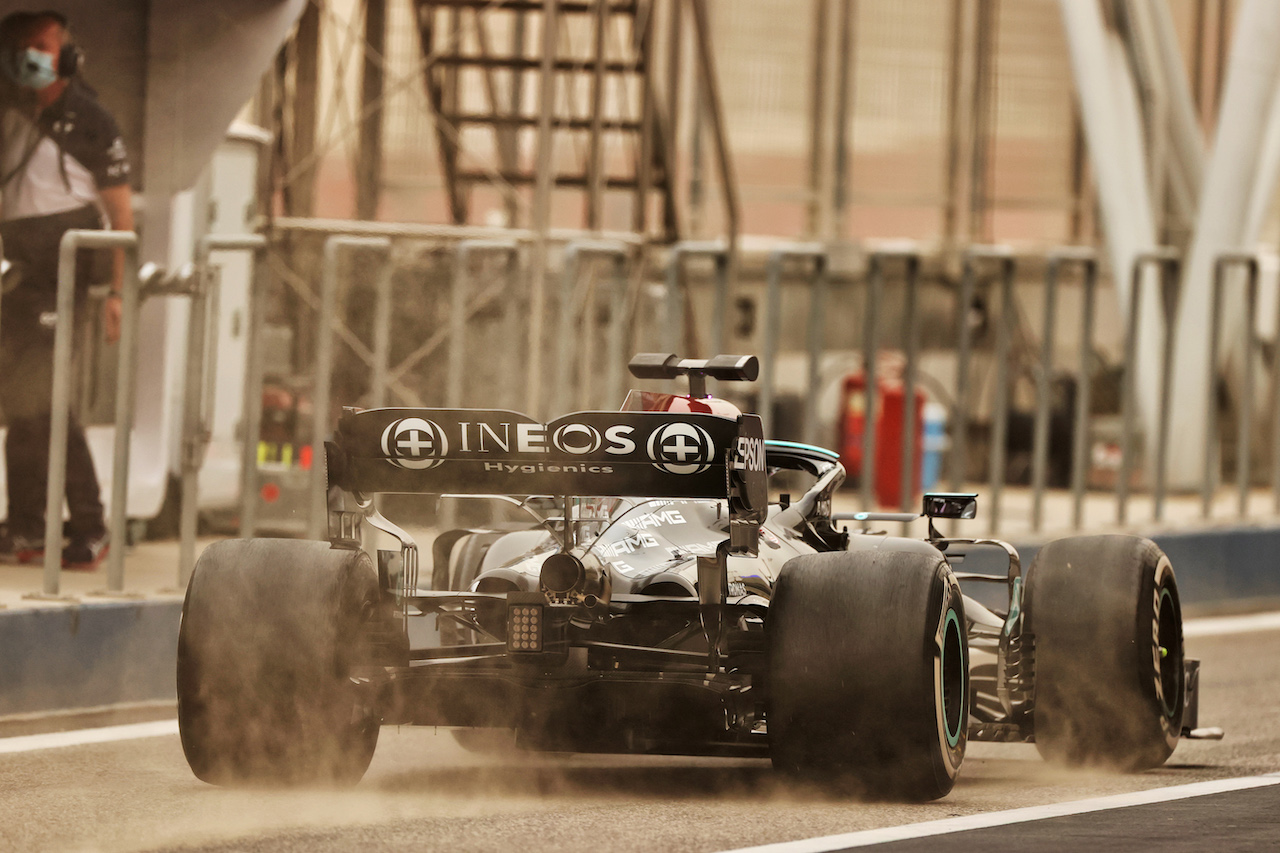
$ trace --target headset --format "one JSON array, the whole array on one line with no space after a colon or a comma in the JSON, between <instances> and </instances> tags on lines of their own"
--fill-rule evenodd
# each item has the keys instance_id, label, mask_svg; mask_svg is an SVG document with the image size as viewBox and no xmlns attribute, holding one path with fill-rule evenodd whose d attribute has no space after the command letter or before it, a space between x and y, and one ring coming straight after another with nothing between
<instances>
[{"instance_id":1,"label":"headset","mask_svg":"<svg viewBox=\"0 0 1280 853\"><path fill-rule=\"evenodd\" d=\"M45 10L38 12L28 12L22 11L11 13L0 20L0 32L7 41L14 31L38 19L47 19L56 22L68 36L58 53L57 64L59 78L69 78L77 74L82 67L85 59L83 51L79 47L69 36L70 31L69 22L65 15L54 10ZM6 44L5 50L13 49Z\"/></svg>"}]
</instances>

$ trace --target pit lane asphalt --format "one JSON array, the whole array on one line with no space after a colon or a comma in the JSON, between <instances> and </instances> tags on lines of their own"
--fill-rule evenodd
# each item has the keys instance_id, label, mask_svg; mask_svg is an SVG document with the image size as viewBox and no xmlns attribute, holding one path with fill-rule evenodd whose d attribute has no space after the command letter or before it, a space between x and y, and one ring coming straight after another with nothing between
<instances>
[{"instance_id":1,"label":"pit lane asphalt","mask_svg":"<svg viewBox=\"0 0 1280 853\"><path fill-rule=\"evenodd\" d=\"M0 851L430 851L718 851L1222 779L1280 771L1280 629L1187 639L1188 653L1203 659L1201 723L1227 729L1225 741L1182 742L1165 768L1130 776L1048 767L1030 745L972 744L959 783L947 799L922 805L834 800L775 776L766 762L661 757L477 755L465 752L446 730L385 728L369 774L351 790L222 790L202 784L189 775L176 735L0 755ZM1058 832L1049 820L999 829L1007 849L1150 849L1152 825L1168 826L1167 818L1140 821L1141 811L1135 809L1078 816ZM1232 824L1274 844L1276 787L1171 803L1169 813L1199 815L1182 823L1177 840L1219 850L1230 828L1214 817L1228 812ZM991 836L959 834L886 849L988 849Z\"/></svg>"}]
</instances>

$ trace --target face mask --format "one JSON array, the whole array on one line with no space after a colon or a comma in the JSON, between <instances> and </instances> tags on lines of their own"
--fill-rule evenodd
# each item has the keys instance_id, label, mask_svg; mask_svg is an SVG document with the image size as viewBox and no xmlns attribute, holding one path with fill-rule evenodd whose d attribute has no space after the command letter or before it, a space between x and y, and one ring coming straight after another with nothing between
<instances>
[{"instance_id":1,"label":"face mask","mask_svg":"<svg viewBox=\"0 0 1280 853\"><path fill-rule=\"evenodd\" d=\"M58 75L54 65L54 57L49 54L30 48L22 52L12 55L9 62L4 63L5 71L12 81L25 88L41 90L57 81Z\"/></svg>"}]
</instances>

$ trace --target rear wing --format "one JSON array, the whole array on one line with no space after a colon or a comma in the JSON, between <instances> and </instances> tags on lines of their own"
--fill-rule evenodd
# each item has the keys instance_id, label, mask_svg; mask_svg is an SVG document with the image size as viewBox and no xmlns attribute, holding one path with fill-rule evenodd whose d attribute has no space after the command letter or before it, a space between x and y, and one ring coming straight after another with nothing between
<instances>
[{"instance_id":1,"label":"rear wing","mask_svg":"<svg viewBox=\"0 0 1280 853\"><path fill-rule=\"evenodd\" d=\"M761 420L753 414L734 418L709 414L634 412L578 412L544 424L517 412L498 410L387 408L366 410L347 409L340 419L330 460L332 482L347 490L364 493L387 493L621 496L740 499L743 509L764 511L767 500Z\"/></svg>"}]
</instances>

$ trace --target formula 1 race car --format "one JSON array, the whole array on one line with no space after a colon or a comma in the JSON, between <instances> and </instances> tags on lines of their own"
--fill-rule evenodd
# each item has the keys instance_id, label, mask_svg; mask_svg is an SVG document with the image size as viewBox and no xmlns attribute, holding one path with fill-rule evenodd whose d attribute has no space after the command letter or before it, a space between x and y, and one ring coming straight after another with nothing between
<instances>
[{"instance_id":1,"label":"formula 1 race car","mask_svg":"<svg viewBox=\"0 0 1280 853\"><path fill-rule=\"evenodd\" d=\"M1017 551L1001 541L943 538L932 520L975 517L974 494L926 494L929 537L922 542L866 529L919 517L894 513L832 514L832 496L846 475L835 454L817 447L764 439L759 418L706 395L705 380L755 380L755 357L640 355L629 366L640 379L689 379L689 395L632 392L622 412L577 412L544 424L510 411L426 409L345 410L327 456L329 478L357 509L330 510L331 541L235 540L210 545L197 563L184 604L178 651L179 720L184 753L197 778L217 784L359 780L371 761L381 724L507 729L521 748L552 751L770 757L776 768L837 790L921 800L942 797L952 789L969 740L1033 741L1047 759L1138 769L1158 766L1196 725L1197 662L1184 657L1178 589L1168 560L1153 542L1130 536L1076 536L1043 546L1024 579ZM529 521L438 532L432 548L429 589L424 589L414 539L374 510L378 492L476 496L514 508ZM399 550L361 551L364 521L400 540ZM959 562L982 551L1000 556L1002 573L957 572ZM1000 602L984 605L969 587L996 591Z\"/></svg>"}]
</instances>

